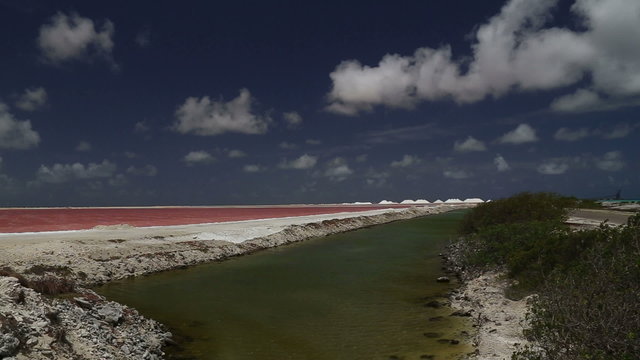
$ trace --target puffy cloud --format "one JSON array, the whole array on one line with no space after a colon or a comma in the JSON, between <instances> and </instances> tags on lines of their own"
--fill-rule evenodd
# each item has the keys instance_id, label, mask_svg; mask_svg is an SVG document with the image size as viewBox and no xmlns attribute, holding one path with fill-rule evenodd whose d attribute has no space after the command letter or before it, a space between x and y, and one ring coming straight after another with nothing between
<instances>
[{"instance_id":1,"label":"puffy cloud","mask_svg":"<svg viewBox=\"0 0 640 360\"><path fill-rule=\"evenodd\" d=\"M32 129L31 122L27 120L22 121L15 119L13 115L9 113L7 105L0 102L0 148L13 149L27 149L37 146L40 141L40 137L38 133Z\"/></svg>"},{"instance_id":2,"label":"puffy cloud","mask_svg":"<svg viewBox=\"0 0 640 360\"><path fill-rule=\"evenodd\" d=\"M254 173L261 172L266 170L265 168L259 165L253 164L248 164L243 166L243 171L249 173Z\"/></svg>"},{"instance_id":3,"label":"puffy cloud","mask_svg":"<svg viewBox=\"0 0 640 360\"><path fill-rule=\"evenodd\" d=\"M493 161L498 171L498 172L502 172L510 170L510 166L504 158L504 157L499 154L497 154Z\"/></svg>"},{"instance_id":4,"label":"puffy cloud","mask_svg":"<svg viewBox=\"0 0 640 360\"><path fill-rule=\"evenodd\" d=\"M288 150L292 150L297 148L298 146L295 144L284 141L278 145L279 148Z\"/></svg>"},{"instance_id":5,"label":"puffy cloud","mask_svg":"<svg viewBox=\"0 0 640 360\"><path fill-rule=\"evenodd\" d=\"M112 63L111 56L114 45L113 41L114 27L111 21L105 20L98 31L93 21L75 14L67 15L63 13L58 13L51 18L49 23L41 26L39 35L37 42L44 58L49 62L56 64L76 59L88 59L92 57L101 57Z\"/></svg>"},{"instance_id":6,"label":"puffy cloud","mask_svg":"<svg viewBox=\"0 0 640 360\"><path fill-rule=\"evenodd\" d=\"M238 97L227 102L221 101L212 101L207 95L201 98L191 97L187 98L184 104L179 107L175 114L177 121L173 124L173 129L178 132L184 134L190 133L195 135L208 136L217 135L229 132L233 132L245 134L261 134L266 133L270 119L267 115L257 115L252 112L252 105L254 100L250 93L247 89L241 89Z\"/></svg>"},{"instance_id":7,"label":"puffy cloud","mask_svg":"<svg viewBox=\"0 0 640 360\"><path fill-rule=\"evenodd\" d=\"M332 180L337 181L343 181L349 176L353 174L353 170L349 166L345 158L340 157L336 157L328 162L326 165L326 169L324 173L324 176L328 177Z\"/></svg>"},{"instance_id":8,"label":"puffy cloud","mask_svg":"<svg viewBox=\"0 0 640 360\"><path fill-rule=\"evenodd\" d=\"M389 164L393 167L408 167L414 165L415 165L421 162L421 160L419 157L412 155L405 154L401 160L393 161Z\"/></svg>"},{"instance_id":9,"label":"puffy cloud","mask_svg":"<svg viewBox=\"0 0 640 360\"><path fill-rule=\"evenodd\" d=\"M621 170L625 165L623 158L622 153L618 151L612 151L604 154L603 156L595 158L595 163L597 168L604 171L608 171L613 172Z\"/></svg>"},{"instance_id":10,"label":"puffy cloud","mask_svg":"<svg viewBox=\"0 0 640 360\"><path fill-rule=\"evenodd\" d=\"M569 169L569 165L565 159L551 159L541 164L537 167L537 171L542 174L549 175L558 175L563 174Z\"/></svg>"},{"instance_id":11,"label":"puffy cloud","mask_svg":"<svg viewBox=\"0 0 640 360\"><path fill-rule=\"evenodd\" d=\"M91 150L92 148L91 144L89 142L85 141L80 141L76 147L75 150L79 152L87 152Z\"/></svg>"},{"instance_id":12,"label":"puffy cloud","mask_svg":"<svg viewBox=\"0 0 640 360\"><path fill-rule=\"evenodd\" d=\"M158 171L156 166L149 164L146 165L142 167L129 166L126 171L129 174L136 176L145 176L152 177L157 175Z\"/></svg>"},{"instance_id":13,"label":"puffy cloud","mask_svg":"<svg viewBox=\"0 0 640 360\"><path fill-rule=\"evenodd\" d=\"M283 113L283 117L286 122L288 127L291 128L295 128L301 125L303 121L303 119L301 115L297 112L293 111L289 112L287 112Z\"/></svg>"},{"instance_id":14,"label":"puffy cloud","mask_svg":"<svg viewBox=\"0 0 640 360\"><path fill-rule=\"evenodd\" d=\"M297 159L290 161L283 160L279 165L280 168L287 169L294 169L303 170L312 168L316 165L317 161L317 157L306 154L304 154Z\"/></svg>"},{"instance_id":15,"label":"puffy cloud","mask_svg":"<svg viewBox=\"0 0 640 360\"><path fill-rule=\"evenodd\" d=\"M90 163L86 165L80 163L66 164L57 163L50 167L43 165L42 164L36 173L36 177L39 182L48 183L62 183L77 180L82 180L100 178L109 178L113 176L117 168L116 164L104 159L102 163Z\"/></svg>"},{"instance_id":16,"label":"puffy cloud","mask_svg":"<svg viewBox=\"0 0 640 360\"><path fill-rule=\"evenodd\" d=\"M26 89L24 93L17 100L15 105L19 108L25 111L34 111L44 106L47 102L48 96L46 90L42 87L31 89Z\"/></svg>"},{"instance_id":17,"label":"puffy cloud","mask_svg":"<svg viewBox=\"0 0 640 360\"><path fill-rule=\"evenodd\" d=\"M200 164L206 164L215 161L215 158L209 153L205 151L192 151L183 157L183 161L189 165Z\"/></svg>"},{"instance_id":18,"label":"puffy cloud","mask_svg":"<svg viewBox=\"0 0 640 360\"><path fill-rule=\"evenodd\" d=\"M354 115L363 110L368 111L372 110L372 104L382 104L390 107L411 108L415 103L412 93L415 80L410 72L411 60L397 55L385 55L376 68L363 65L356 60L344 61L329 75L333 82L333 87L327 98L331 103L327 109L332 112L348 115Z\"/></svg>"},{"instance_id":19,"label":"puffy cloud","mask_svg":"<svg viewBox=\"0 0 640 360\"><path fill-rule=\"evenodd\" d=\"M596 92L585 89L578 89L575 93L562 96L554 100L550 105L553 110L565 112L583 112L597 109L598 107L602 105L602 100Z\"/></svg>"},{"instance_id":20,"label":"puffy cloud","mask_svg":"<svg viewBox=\"0 0 640 360\"><path fill-rule=\"evenodd\" d=\"M470 136L466 140L462 141L455 141L454 146L454 150L458 152L486 151L485 143Z\"/></svg>"},{"instance_id":21,"label":"puffy cloud","mask_svg":"<svg viewBox=\"0 0 640 360\"><path fill-rule=\"evenodd\" d=\"M562 96L552 103L552 108L559 111L577 111L594 109L606 102L640 95L640 49L636 41L640 36L640 3L636 0L576 0L571 8L572 21L580 30L547 26L557 0L510 0L502 8L500 12L474 30L470 56L454 59L450 45L446 45L436 49L426 47L417 49L413 55L386 54L376 66L363 65L355 59L341 62L330 75L332 87L327 96L329 111L347 115L355 115L361 111L371 111L376 104L394 108L410 108L422 100L434 101L448 98L460 103L468 103L482 100L489 96L498 97L512 91L544 90L565 87L583 82L585 87L572 94Z\"/></svg>"},{"instance_id":22,"label":"puffy cloud","mask_svg":"<svg viewBox=\"0 0 640 360\"><path fill-rule=\"evenodd\" d=\"M511 144L515 144L513 145L539 141L536 135L536 131L532 127L527 124L520 124L513 130L508 132L498 139L498 143Z\"/></svg>"},{"instance_id":23,"label":"puffy cloud","mask_svg":"<svg viewBox=\"0 0 640 360\"><path fill-rule=\"evenodd\" d=\"M583 139L583 138L590 137L591 133L588 128L581 128L573 130L563 127L558 129L554 135L554 139L561 141L567 141L571 142Z\"/></svg>"},{"instance_id":24,"label":"puffy cloud","mask_svg":"<svg viewBox=\"0 0 640 360\"><path fill-rule=\"evenodd\" d=\"M470 178L471 174L463 170L446 170L442 173L444 177L458 180L463 179Z\"/></svg>"}]
</instances>

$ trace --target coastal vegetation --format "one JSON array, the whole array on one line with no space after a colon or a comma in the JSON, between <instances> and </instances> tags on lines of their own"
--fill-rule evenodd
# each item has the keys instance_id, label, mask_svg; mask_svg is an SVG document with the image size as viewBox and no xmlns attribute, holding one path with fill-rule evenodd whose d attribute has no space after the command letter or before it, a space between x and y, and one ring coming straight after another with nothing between
<instances>
[{"instance_id":1,"label":"coastal vegetation","mask_svg":"<svg viewBox=\"0 0 640 360\"><path fill-rule=\"evenodd\" d=\"M509 292L513 294L537 294L532 299L525 336L535 344L514 354L512 359L521 360L565 359L598 360L617 360L636 359L640 351L640 315L637 310L637 302L640 297L640 214L631 217L626 226L615 227L604 224L595 229L572 230L565 223L569 209L581 206L581 201L549 193L522 193L509 198L479 205L465 216L461 225L466 265L478 269L502 267L515 284Z\"/></svg>"}]
</instances>

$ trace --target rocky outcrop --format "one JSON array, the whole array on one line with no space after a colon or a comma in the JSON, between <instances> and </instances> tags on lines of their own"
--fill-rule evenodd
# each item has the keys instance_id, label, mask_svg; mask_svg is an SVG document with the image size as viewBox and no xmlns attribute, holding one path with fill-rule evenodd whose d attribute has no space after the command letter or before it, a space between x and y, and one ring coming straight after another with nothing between
<instances>
[{"instance_id":1,"label":"rocky outcrop","mask_svg":"<svg viewBox=\"0 0 640 360\"><path fill-rule=\"evenodd\" d=\"M107 301L102 297L87 289L80 289L75 299L57 299L44 296L20 284L19 279L12 277L0 277L0 358L7 359L133 359L158 359L162 357L162 344L172 335L163 329L159 323L142 317L136 310L114 302Z\"/></svg>"}]
</instances>

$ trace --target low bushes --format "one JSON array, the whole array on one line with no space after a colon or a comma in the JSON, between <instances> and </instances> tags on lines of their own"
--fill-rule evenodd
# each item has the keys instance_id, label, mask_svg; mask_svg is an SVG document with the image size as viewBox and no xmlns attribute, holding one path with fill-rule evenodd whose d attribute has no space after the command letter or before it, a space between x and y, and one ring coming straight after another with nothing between
<instances>
[{"instance_id":1,"label":"low bushes","mask_svg":"<svg viewBox=\"0 0 640 360\"><path fill-rule=\"evenodd\" d=\"M593 230L572 231L563 223L567 215L567 208L581 204L577 200L546 193L537 194L523 193L510 198L481 205L469 212L462 224L467 264L474 266L504 266L508 271L509 276L519 281L519 294L523 290L537 293L528 318L530 326L524 334L537 345L515 354L512 359L521 360L567 359L572 360L623 360L638 359L640 352L640 315L637 304L640 298L640 214L630 218L627 226L614 228L605 225Z\"/></svg>"},{"instance_id":2,"label":"low bushes","mask_svg":"<svg viewBox=\"0 0 640 360\"><path fill-rule=\"evenodd\" d=\"M475 233L484 228L496 225L533 222L531 221L544 222L551 221L561 223L567 218L567 209L576 205L578 201L574 198L570 198L551 193L532 193L524 192L508 198L497 200L481 204L468 213L462 221L460 229L463 234L470 234Z\"/></svg>"},{"instance_id":3,"label":"low bushes","mask_svg":"<svg viewBox=\"0 0 640 360\"><path fill-rule=\"evenodd\" d=\"M638 302L640 298L640 215L636 215L625 228L603 228L584 233L596 233L598 240L580 256L573 266L563 269L556 269L539 289L537 299L533 301L529 318L529 327L524 334L537 345L516 354L512 358L520 360L558 359L577 360L631 360L640 358L640 314L638 310Z\"/></svg>"}]
</instances>

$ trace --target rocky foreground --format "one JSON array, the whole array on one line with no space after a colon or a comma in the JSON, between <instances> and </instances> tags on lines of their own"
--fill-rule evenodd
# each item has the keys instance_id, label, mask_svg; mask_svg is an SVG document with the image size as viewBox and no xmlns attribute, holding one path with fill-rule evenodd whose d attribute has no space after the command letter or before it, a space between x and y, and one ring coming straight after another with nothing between
<instances>
[{"instance_id":1,"label":"rocky foreground","mask_svg":"<svg viewBox=\"0 0 640 360\"><path fill-rule=\"evenodd\" d=\"M135 276L243 255L262 249L374 225L438 213L471 206L464 204L394 210L325 219L267 220L206 227L194 226L175 228L132 228L127 226L72 233L11 238L0 238L0 319L0 359L159 359L163 357L162 346L172 337L159 323L141 316L136 310L114 302L110 302L85 287L127 277ZM63 298L47 294L73 293Z\"/></svg>"}]
</instances>

